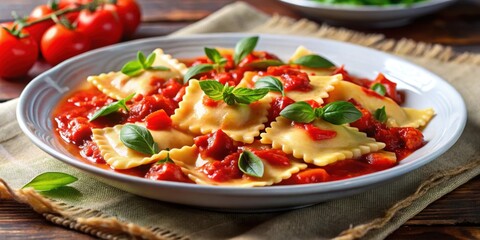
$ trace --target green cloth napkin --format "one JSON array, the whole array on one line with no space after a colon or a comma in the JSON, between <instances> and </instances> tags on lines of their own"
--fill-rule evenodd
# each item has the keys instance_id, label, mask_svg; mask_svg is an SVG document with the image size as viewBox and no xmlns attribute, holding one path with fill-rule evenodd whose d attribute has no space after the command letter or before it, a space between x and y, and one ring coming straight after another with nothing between
<instances>
[{"instance_id":1,"label":"green cloth napkin","mask_svg":"<svg viewBox=\"0 0 480 240\"><path fill-rule=\"evenodd\" d=\"M336 237L343 231L350 229L338 238L345 239L352 239L365 234L364 239L381 239L385 237L432 202L461 185L480 173L480 162L477 158L480 154L480 106L478 102L480 83L474 76L480 76L480 67L473 61L466 61L464 57L455 61L444 61L437 59L443 54L421 45L422 51L413 48L403 51L399 47L397 52L410 53L404 57L436 73L451 83L463 96L467 104L469 117L465 131L459 140L449 151L427 165L382 186L354 196L322 203L301 209L269 213L228 213L216 212L142 198L101 183L94 178L53 158L34 146L18 127L15 116L15 110L18 100L13 100L0 105L0 176L14 189L21 187L33 177L46 171L62 171L76 176L80 179L70 187L48 193L47 197L54 199L55 211L44 214L50 221L103 238L129 238L129 234L148 238L181 239L319 239ZM278 33L297 35L324 36L370 45L382 46L379 37L374 35L362 35L325 26L321 27L308 21L296 22L288 18L268 16L243 3L236 3L226 7L208 18L201 21L176 33L185 34L205 32L244 31ZM387 211L394 213L393 218L385 217ZM399 201L402 205L391 209ZM422 184L422 191L415 192Z\"/></svg>"}]
</instances>

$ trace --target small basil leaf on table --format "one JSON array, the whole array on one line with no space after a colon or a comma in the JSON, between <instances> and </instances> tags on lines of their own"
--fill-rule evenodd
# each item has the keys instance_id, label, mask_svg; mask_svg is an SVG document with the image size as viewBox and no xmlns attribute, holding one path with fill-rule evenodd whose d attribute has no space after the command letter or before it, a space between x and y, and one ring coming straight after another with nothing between
<instances>
[{"instance_id":1,"label":"small basil leaf on table","mask_svg":"<svg viewBox=\"0 0 480 240\"><path fill-rule=\"evenodd\" d=\"M234 88L232 92L234 98L237 103L248 104L257 101L261 99L266 95L268 94L269 90L267 89L260 89L240 88Z\"/></svg>"},{"instance_id":2,"label":"small basil leaf on table","mask_svg":"<svg viewBox=\"0 0 480 240\"><path fill-rule=\"evenodd\" d=\"M126 102L132 99L135 94L136 93L133 93L131 94L125 98L115 102L110 103L110 104L103 107L94 113L90 119L88 120L91 121L92 121L98 118L98 117L105 116L118 111L119 109L123 109L128 112L129 110L127 106L126 107Z\"/></svg>"},{"instance_id":3,"label":"small basil leaf on table","mask_svg":"<svg viewBox=\"0 0 480 240\"><path fill-rule=\"evenodd\" d=\"M263 77L259 79L255 82L255 88L258 89L267 89L271 91L281 92L282 96L285 96L284 89L282 82L278 79L274 77L270 76L266 76L268 77Z\"/></svg>"},{"instance_id":4,"label":"small basil leaf on table","mask_svg":"<svg viewBox=\"0 0 480 240\"><path fill-rule=\"evenodd\" d=\"M385 123L387 120L387 116L385 106L381 107L383 108L379 108L375 110L374 115L375 119L382 123Z\"/></svg>"},{"instance_id":5,"label":"small basil leaf on table","mask_svg":"<svg viewBox=\"0 0 480 240\"><path fill-rule=\"evenodd\" d=\"M254 50L257 44L259 37L257 36L253 36L255 37L249 37L241 39L241 40L236 44L234 54L234 59L235 65L237 65L249 54Z\"/></svg>"},{"instance_id":6,"label":"small basil leaf on table","mask_svg":"<svg viewBox=\"0 0 480 240\"><path fill-rule=\"evenodd\" d=\"M21 188L26 188L31 187L36 190L39 191L49 191L60 187L65 186L78 180L79 179L75 177L65 173L57 172L47 172L41 174L37 176L24 186Z\"/></svg>"},{"instance_id":7,"label":"small basil leaf on table","mask_svg":"<svg viewBox=\"0 0 480 240\"><path fill-rule=\"evenodd\" d=\"M386 89L384 85L380 83L375 83L375 84L371 86L371 90L372 90L378 93L379 95L384 96L385 96L386 92Z\"/></svg>"},{"instance_id":8,"label":"small basil leaf on table","mask_svg":"<svg viewBox=\"0 0 480 240\"><path fill-rule=\"evenodd\" d=\"M256 177L262 177L264 173L264 165L261 159L253 153L249 151L245 150L239 157L238 164L239 169L244 173L251 176Z\"/></svg>"},{"instance_id":9,"label":"small basil leaf on table","mask_svg":"<svg viewBox=\"0 0 480 240\"><path fill-rule=\"evenodd\" d=\"M344 101L333 102L328 104L323 107L323 113L322 117L324 120L337 125L353 122L361 118L362 114L352 103Z\"/></svg>"},{"instance_id":10,"label":"small basil leaf on table","mask_svg":"<svg viewBox=\"0 0 480 240\"><path fill-rule=\"evenodd\" d=\"M120 139L124 145L131 149L135 150L135 151L150 155L156 154L160 151L157 143L153 139L153 137L149 131L144 127L132 124L128 124L123 126L120 132Z\"/></svg>"},{"instance_id":11,"label":"small basil leaf on table","mask_svg":"<svg viewBox=\"0 0 480 240\"><path fill-rule=\"evenodd\" d=\"M223 99L224 85L217 81L213 80L205 80L203 81L199 81L199 83L200 87L207 96L212 99L217 101Z\"/></svg>"},{"instance_id":12,"label":"small basil leaf on table","mask_svg":"<svg viewBox=\"0 0 480 240\"><path fill-rule=\"evenodd\" d=\"M307 123L312 122L316 117L314 109L307 103L303 101L299 101L301 102L296 102L285 107L280 113L280 115L286 118L296 122Z\"/></svg>"},{"instance_id":13,"label":"small basil leaf on table","mask_svg":"<svg viewBox=\"0 0 480 240\"><path fill-rule=\"evenodd\" d=\"M326 68L333 67L336 65L335 64L321 56L314 54L310 54L312 55L306 55L299 58L293 61L292 63L300 65L307 67L316 68Z\"/></svg>"},{"instance_id":14,"label":"small basil leaf on table","mask_svg":"<svg viewBox=\"0 0 480 240\"><path fill-rule=\"evenodd\" d=\"M184 83L186 83L192 78L199 74L204 73L210 71L214 69L214 66L211 64L198 64L200 65L196 65L189 68L187 72L184 76Z\"/></svg>"}]
</instances>

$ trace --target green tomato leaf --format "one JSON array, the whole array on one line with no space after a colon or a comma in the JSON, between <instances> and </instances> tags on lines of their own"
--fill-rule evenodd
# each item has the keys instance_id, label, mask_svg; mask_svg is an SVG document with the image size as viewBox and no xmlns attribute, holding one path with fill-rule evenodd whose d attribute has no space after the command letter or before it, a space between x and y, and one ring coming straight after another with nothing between
<instances>
[{"instance_id":1,"label":"green tomato leaf","mask_svg":"<svg viewBox=\"0 0 480 240\"><path fill-rule=\"evenodd\" d=\"M149 54L147 58L145 64L145 66L148 70L151 67L154 62L156 58L156 53L152 52L153 53Z\"/></svg>"},{"instance_id":2,"label":"green tomato leaf","mask_svg":"<svg viewBox=\"0 0 480 240\"><path fill-rule=\"evenodd\" d=\"M327 68L335 66L335 64L328 60L320 56L315 54L310 54L312 55L306 55L299 58L293 61L294 64L296 64L308 67L315 68Z\"/></svg>"},{"instance_id":3,"label":"green tomato leaf","mask_svg":"<svg viewBox=\"0 0 480 240\"><path fill-rule=\"evenodd\" d=\"M266 60L262 60L254 61L250 63L249 63L245 66L248 67L252 68L256 70L264 70L271 66L278 66L283 65L285 64L281 61L279 60L270 59Z\"/></svg>"},{"instance_id":4,"label":"green tomato leaf","mask_svg":"<svg viewBox=\"0 0 480 240\"><path fill-rule=\"evenodd\" d=\"M326 121L338 125L353 122L361 118L362 114L352 103L344 101L336 101L338 102L333 102L326 105L323 109L324 113L323 112L322 118Z\"/></svg>"},{"instance_id":5,"label":"green tomato leaf","mask_svg":"<svg viewBox=\"0 0 480 240\"><path fill-rule=\"evenodd\" d=\"M210 98L214 100L219 100L223 99L223 94L225 86L219 82L214 80L205 80L203 81L199 81L200 88L201 88L206 95Z\"/></svg>"},{"instance_id":6,"label":"green tomato leaf","mask_svg":"<svg viewBox=\"0 0 480 240\"><path fill-rule=\"evenodd\" d=\"M135 94L136 93L133 93L131 94L125 98L115 102L110 103L110 104L103 107L94 113L90 119L88 120L91 121L92 121L98 118L98 117L105 116L118 111L121 108L128 112L129 110L127 106L126 107L126 102L127 102L132 99Z\"/></svg>"},{"instance_id":7,"label":"green tomato leaf","mask_svg":"<svg viewBox=\"0 0 480 240\"><path fill-rule=\"evenodd\" d=\"M378 93L379 95L384 96L385 96L386 92L386 88L383 84L379 83L375 83L375 84L371 86L371 90L372 90Z\"/></svg>"},{"instance_id":8,"label":"green tomato leaf","mask_svg":"<svg viewBox=\"0 0 480 240\"><path fill-rule=\"evenodd\" d=\"M232 93L234 96L234 98L237 103L248 104L259 100L263 98L264 96L268 94L269 90L270 89L266 89L262 88L260 89L240 88L237 88L233 89Z\"/></svg>"},{"instance_id":9,"label":"green tomato leaf","mask_svg":"<svg viewBox=\"0 0 480 240\"><path fill-rule=\"evenodd\" d=\"M210 71L214 69L214 66L211 64L201 64L197 65L190 67L186 74L184 76L184 83L186 83L192 78L199 74L204 73Z\"/></svg>"},{"instance_id":10,"label":"green tomato leaf","mask_svg":"<svg viewBox=\"0 0 480 240\"><path fill-rule=\"evenodd\" d=\"M238 162L238 166L241 171L246 174L250 176L257 177L262 177L264 173L264 165L261 159L253 153L249 151L245 150L239 157Z\"/></svg>"},{"instance_id":11,"label":"green tomato leaf","mask_svg":"<svg viewBox=\"0 0 480 240\"><path fill-rule=\"evenodd\" d=\"M145 153L143 154L151 155L155 154L159 152L158 144L154 142L153 137L149 131L144 127L132 124L128 124L123 126L120 132L120 139L125 146L138 152Z\"/></svg>"},{"instance_id":12,"label":"green tomato leaf","mask_svg":"<svg viewBox=\"0 0 480 240\"><path fill-rule=\"evenodd\" d=\"M272 91L280 92L283 95L281 96L285 96L284 89L282 82L277 78L270 76L266 76L268 77L263 77L259 79L255 82L255 88L257 89L261 89L263 88Z\"/></svg>"},{"instance_id":13,"label":"green tomato leaf","mask_svg":"<svg viewBox=\"0 0 480 240\"><path fill-rule=\"evenodd\" d=\"M296 122L307 123L312 122L316 118L314 109L307 103L303 101L299 101L289 105L280 112L280 115L286 118Z\"/></svg>"},{"instance_id":14,"label":"green tomato leaf","mask_svg":"<svg viewBox=\"0 0 480 240\"><path fill-rule=\"evenodd\" d=\"M132 77L137 75L143 71L143 66L137 61L132 61L128 62L122 67L121 72L124 74Z\"/></svg>"},{"instance_id":15,"label":"green tomato leaf","mask_svg":"<svg viewBox=\"0 0 480 240\"><path fill-rule=\"evenodd\" d=\"M24 186L21 189L31 187L37 191L49 191L55 189L59 187L65 186L78 180L79 179L75 177L65 173L57 172L47 172L41 174L37 176Z\"/></svg>"},{"instance_id":16,"label":"green tomato leaf","mask_svg":"<svg viewBox=\"0 0 480 240\"><path fill-rule=\"evenodd\" d=\"M249 54L253 51L257 44L259 37L257 36L253 36L255 37L249 37L241 39L236 45L235 47L234 58L235 65L237 65Z\"/></svg>"},{"instance_id":17,"label":"green tomato leaf","mask_svg":"<svg viewBox=\"0 0 480 240\"><path fill-rule=\"evenodd\" d=\"M374 115L375 119L382 123L385 123L387 120L387 116L385 106L381 107L383 108L379 108L375 110Z\"/></svg>"}]
</instances>

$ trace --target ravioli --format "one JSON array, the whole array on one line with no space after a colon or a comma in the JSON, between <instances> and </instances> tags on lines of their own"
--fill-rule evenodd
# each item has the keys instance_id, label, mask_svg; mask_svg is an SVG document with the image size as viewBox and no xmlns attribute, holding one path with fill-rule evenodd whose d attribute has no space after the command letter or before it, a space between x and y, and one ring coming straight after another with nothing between
<instances>
[{"instance_id":1,"label":"ravioli","mask_svg":"<svg viewBox=\"0 0 480 240\"><path fill-rule=\"evenodd\" d=\"M301 71L308 73L309 75L326 76L332 75L335 69L336 68L313 68L302 66L300 67ZM316 54L303 46L299 46L289 60L289 64L296 60L304 56L314 54Z\"/></svg>"},{"instance_id":2,"label":"ravioli","mask_svg":"<svg viewBox=\"0 0 480 240\"><path fill-rule=\"evenodd\" d=\"M342 75L335 75L333 76L309 76L310 83L313 88L309 91L297 91L293 90L289 91L285 91L285 96L286 96L296 101L301 101L314 100L320 104L323 104L323 98L327 98L329 95L328 93L334 89L333 84L337 83L337 82L342 80ZM238 85L238 87L244 87L253 88L256 81L263 76L258 76L256 72L246 72L242 80ZM277 96L281 93L275 92L270 92L269 95L272 96Z\"/></svg>"},{"instance_id":3,"label":"ravioli","mask_svg":"<svg viewBox=\"0 0 480 240\"><path fill-rule=\"evenodd\" d=\"M95 76L89 76L87 80L108 96L118 100L125 98L133 93L145 95L150 95L154 89L153 81L167 81L168 79L175 78L181 79L188 69L185 64L181 63L176 59L172 58L172 56L164 53L160 48L153 51L156 55L155 61L151 66L162 66L167 67L171 70L165 71L144 71L138 75L131 77L120 72L113 72L105 73Z\"/></svg>"},{"instance_id":4,"label":"ravioli","mask_svg":"<svg viewBox=\"0 0 480 240\"><path fill-rule=\"evenodd\" d=\"M92 129L93 135L92 139L98 146L102 156L110 167L114 169L128 169L142 165L148 164L159 160L159 157L162 152L150 156L146 154L138 152L127 147L120 141L120 131L124 125L115 125L117 126L100 129ZM149 130L152 135L154 140L158 145L160 149L171 149L180 148L184 146L191 146L193 143L193 137L187 134L173 128L157 131L153 130ZM144 123L135 123L136 125L145 126Z\"/></svg>"},{"instance_id":5,"label":"ravioli","mask_svg":"<svg viewBox=\"0 0 480 240\"><path fill-rule=\"evenodd\" d=\"M279 166L270 164L266 161L262 160L264 167L264 173L262 177L243 177L222 182L218 182L209 178L206 174L202 172L202 166L207 163L214 160L202 159L198 151L198 147L194 146L184 147L180 149L174 149L170 151L170 158L174 161L176 165L180 166L183 172L193 181L198 184L207 185L217 185L239 187L256 187L273 185L291 177L291 175L307 168L307 165L291 157L290 166ZM258 143L253 145L261 147Z\"/></svg>"},{"instance_id":6,"label":"ravioli","mask_svg":"<svg viewBox=\"0 0 480 240\"><path fill-rule=\"evenodd\" d=\"M335 162L341 160L360 157L361 155L377 151L384 148L385 144L380 142L376 142L375 139L367 137L365 133L360 132L355 128L344 125L334 125L320 119L316 119L312 124L320 129L335 131L337 134L335 138L316 141L312 140L308 134L304 129L296 127L292 127L292 121L280 116L276 118L276 121L271 123L271 127L266 129L266 132L261 134L261 142L264 144L271 144L273 148L280 149L288 154L293 154L294 157L302 159L306 162L319 166L324 166Z\"/></svg>"},{"instance_id":7,"label":"ravioli","mask_svg":"<svg viewBox=\"0 0 480 240\"><path fill-rule=\"evenodd\" d=\"M230 137L235 140L246 143L252 143L255 137L259 135L261 130L265 128L264 124L268 119L268 113L270 98L266 97L261 100L248 105L242 104L228 105L222 101L218 102L218 106L213 107L204 105L202 101L204 97L207 97L201 89L198 80L190 80L182 101L171 117L173 123L178 125L180 129L187 130L197 135L210 133L215 131L221 129Z\"/></svg>"},{"instance_id":8,"label":"ravioli","mask_svg":"<svg viewBox=\"0 0 480 240\"><path fill-rule=\"evenodd\" d=\"M431 108L420 110L400 107L396 102L389 98L377 94L371 90L362 87L347 81L340 81L334 84L335 89L329 93L329 97L327 98L327 102L332 102L341 100L346 101L353 99L356 101L369 111L373 113L377 109L385 106L387 117L387 126L392 127L412 127L417 128L426 125L433 116L435 112Z\"/></svg>"}]
</instances>

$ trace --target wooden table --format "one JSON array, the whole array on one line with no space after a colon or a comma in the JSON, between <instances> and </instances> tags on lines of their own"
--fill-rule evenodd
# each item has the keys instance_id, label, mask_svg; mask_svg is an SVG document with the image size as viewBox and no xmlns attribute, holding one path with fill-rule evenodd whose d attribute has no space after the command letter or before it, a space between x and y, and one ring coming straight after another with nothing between
<instances>
[{"instance_id":1,"label":"wooden table","mask_svg":"<svg viewBox=\"0 0 480 240\"><path fill-rule=\"evenodd\" d=\"M480 239L480 177L477 177L433 203L388 237L390 239ZM390 29L355 29L361 31L373 33L382 33L391 38L409 38L420 41L450 45L457 51L467 51L480 53L480 3L467 0L459 2L451 7L435 14L418 19L412 25ZM165 1L151 0L137 0L142 4L143 14L143 22L135 37L139 38L166 35L206 16L212 12L233 1L229 0L169 0ZM59 227L49 222L26 206L12 201L0 201L0 239L11 238L24 239L28 237L38 239L92 239L89 236ZM31 78L49 68L47 64L39 62L34 67L29 78L12 81L0 80L0 100L6 100L17 97L23 88ZM20 13L28 14L31 8L47 0L20 0L14 1L0 0L0 22L8 20L10 11L15 10ZM274 0L245 0L268 14L277 13L301 19L301 14Z\"/></svg>"}]
</instances>

